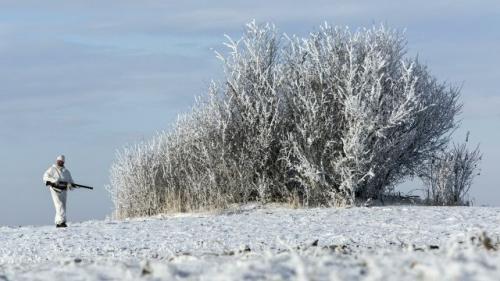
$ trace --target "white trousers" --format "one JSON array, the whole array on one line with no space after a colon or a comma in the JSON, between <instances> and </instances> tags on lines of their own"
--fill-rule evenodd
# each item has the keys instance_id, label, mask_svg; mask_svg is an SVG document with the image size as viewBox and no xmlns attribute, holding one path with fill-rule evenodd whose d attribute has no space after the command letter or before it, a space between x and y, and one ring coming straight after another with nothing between
<instances>
[{"instance_id":1,"label":"white trousers","mask_svg":"<svg viewBox=\"0 0 500 281\"><path fill-rule=\"evenodd\" d=\"M50 190L54 205L56 214L55 215L55 224L60 224L64 222L66 222L66 204L67 192L68 191L64 190L60 192L56 191L52 188L50 188Z\"/></svg>"}]
</instances>

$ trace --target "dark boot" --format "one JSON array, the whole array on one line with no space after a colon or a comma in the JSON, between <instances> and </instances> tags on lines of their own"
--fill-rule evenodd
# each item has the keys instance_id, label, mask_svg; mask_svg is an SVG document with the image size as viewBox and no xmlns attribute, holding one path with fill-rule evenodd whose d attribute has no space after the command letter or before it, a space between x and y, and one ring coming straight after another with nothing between
<instances>
[{"instance_id":1,"label":"dark boot","mask_svg":"<svg viewBox=\"0 0 500 281\"><path fill-rule=\"evenodd\" d=\"M57 223L56 228L67 227L66 223L64 222L59 224L58 225Z\"/></svg>"}]
</instances>

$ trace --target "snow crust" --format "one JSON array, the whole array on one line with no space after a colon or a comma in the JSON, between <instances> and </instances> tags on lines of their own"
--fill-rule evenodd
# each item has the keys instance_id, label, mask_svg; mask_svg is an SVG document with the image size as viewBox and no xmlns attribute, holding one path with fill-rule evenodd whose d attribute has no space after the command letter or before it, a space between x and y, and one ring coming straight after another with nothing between
<instances>
[{"instance_id":1,"label":"snow crust","mask_svg":"<svg viewBox=\"0 0 500 281\"><path fill-rule=\"evenodd\" d=\"M277 206L248 205L217 213L179 214L119 221L111 220L70 223L68 229L57 229L53 226L0 227L0 280L252 280L500 280L500 208L480 207L433 207L401 206L337 209L289 209Z\"/></svg>"}]
</instances>

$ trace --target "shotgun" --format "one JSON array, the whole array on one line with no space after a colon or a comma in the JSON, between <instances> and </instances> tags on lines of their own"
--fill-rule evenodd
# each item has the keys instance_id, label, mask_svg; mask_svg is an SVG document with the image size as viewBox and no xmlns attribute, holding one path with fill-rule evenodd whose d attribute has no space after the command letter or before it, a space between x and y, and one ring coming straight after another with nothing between
<instances>
[{"instance_id":1,"label":"shotgun","mask_svg":"<svg viewBox=\"0 0 500 281\"><path fill-rule=\"evenodd\" d=\"M68 182L60 182L57 184L52 183L50 182L46 182L46 185L49 185L56 189L61 190L66 190L67 188ZM93 190L93 187L79 184L73 183L72 182L72 186L73 186L76 188L83 188Z\"/></svg>"}]
</instances>

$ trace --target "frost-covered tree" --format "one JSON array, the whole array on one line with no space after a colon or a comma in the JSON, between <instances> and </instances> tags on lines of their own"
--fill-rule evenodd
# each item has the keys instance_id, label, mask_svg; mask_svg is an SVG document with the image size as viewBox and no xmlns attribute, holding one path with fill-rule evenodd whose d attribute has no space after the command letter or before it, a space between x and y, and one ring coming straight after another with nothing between
<instances>
[{"instance_id":1,"label":"frost-covered tree","mask_svg":"<svg viewBox=\"0 0 500 281\"><path fill-rule=\"evenodd\" d=\"M306 39L291 38L284 54L283 72L285 76L284 98L287 108L284 118L287 122L285 144L289 169L296 171L295 177L304 189L317 187L331 196L322 198L343 204L352 204L355 197L364 198L376 197L387 188L413 173L418 166L434 152L442 148L448 142L447 133L456 126L454 119L461 107L458 102L459 90L438 82L416 58L405 57L405 42L401 34L383 27L368 29L353 33L346 28L331 27L326 25Z\"/></svg>"},{"instance_id":2,"label":"frost-covered tree","mask_svg":"<svg viewBox=\"0 0 500 281\"><path fill-rule=\"evenodd\" d=\"M478 146L473 150L468 150L467 141L461 145L455 144L449 149L437 153L422 166L422 172L420 176L426 185L426 203L433 205L470 205L469 193L474 177L479 174L479 163L482 157Z\"/></svg>"},{"instance_id":3,"label":"frost-covered tree","mask_svg":"<svg viewBox=\"0 0 500 281\"><path fill-rule=\"evenodd\" d=\"M272 24L261 25L251 22L247 26L244 36L238 40L229 39L225 44L229 50L226 54L216 53L224 66L225 80L212 83L207 96L199 98L192 111L179 120L170 131L162 133L150 141L120 150L111 170L111 184L109 188L114 200L118 216L122 217L205 208L220 208L230 204L250 201L277 202L297 202L303 205L327 205L342 206L355 204L356 200L363 200L376 197L406 177L414 174L429 157L448 143L449 132L456 126L455 119L461 106L458 101L459 91L436 80L418 59L405 55L405 40L401 33L382 27L374 27L353 32L348 29L325 25L305 38L280 36Z\"/></svg>"}]
</instances>

